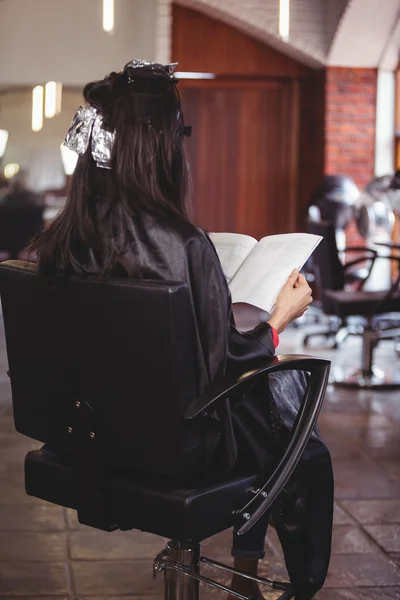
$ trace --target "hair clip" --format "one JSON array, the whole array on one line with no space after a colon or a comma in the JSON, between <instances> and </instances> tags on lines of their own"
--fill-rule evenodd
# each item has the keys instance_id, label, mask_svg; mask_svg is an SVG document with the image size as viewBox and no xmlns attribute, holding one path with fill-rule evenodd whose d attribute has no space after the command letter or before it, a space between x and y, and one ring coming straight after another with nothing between
<instances>
[{"instance_id":1,"label":"hair clip","mask_svg":"<svg viewBox=\"0 0 400 600\"><path fill-rule=\"evenodd\" d=\"M134 59L126 64L123 71L127 71L129 69L138 70L138 74L140 77L140 69L146 70L148 75L150 73L156 77L167 77L176 82L177 82L174 76L174 72L178 64L176 61L176 63L164 64L141 60L139 59ZM128 81L133 84L134 78L128 75Z\"/></svg>"}]
</instances>

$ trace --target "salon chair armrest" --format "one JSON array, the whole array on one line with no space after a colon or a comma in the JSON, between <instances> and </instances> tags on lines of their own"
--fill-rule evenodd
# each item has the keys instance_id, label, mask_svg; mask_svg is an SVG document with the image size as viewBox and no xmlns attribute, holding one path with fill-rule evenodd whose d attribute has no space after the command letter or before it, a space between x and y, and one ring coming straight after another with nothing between
<instances>
[{"instance_id":1,"label":"salon chair armrest","mask_svg":"<svg viewBox=\"0 0 400 600\"><path fill-rule=\"evenodd\" d=\"M316 358L304 355L280 355L267 360L263 366L257 369L249 371L238 377L231 377L227 376L217 381L199 398L193 401L187 409L184 416L184 420L190 420L202 414L208 413L214 410L219 402L246 389L251 381L253 383L257 380L273 372L285 370L297 370L313 372L316 368L322 364L331 364L324 359Z\"/></svg>"},{"instance_id":2,"label":"salon chair armrest","mask_svg":"<svg viewBox=\"0 0 400 600\"><path fill-rule=\"evenodd\" d=\"M353 260L345 263L343 266L343 269L345 273L353 267L358 264L363 263L366 261L370 261L369 265L366 269L366 275L357 278L358 282L357 290L361 290L363 286L370 276L378 254L376 250L365 247L346 247L344 252L362 252L364 256L360 256Z\"/></svg>"},{"instance_id":3,"label":"salon chair armrest","mask_svg":"<svg viewBox=\"0 0 400 600\"><path fill-rule=\"evenodd\" d=\"M400 244L398 244L390 242L375 242L375 245L384 247L395 250L400 250Z\"/></svg>"},{"instance_id":4,"label":"salon chair armrest","mask_svg":"<svg viewBox=\"0 0 400 600\"><path fill-rule=\"evenodd\" d=\"M366 247L361 247L354 246L350 247L347 247L342 251L346 253L351 252L362 252L365 254L370 254L370 256L366 256L365 258L372 258L372 257L377 255L377 251L374 249Z\"/></svg>"},{"instance_id":5,"label":"salon chair armrest","mask_svg":"<svg viewBox=\"0 0 400 600\"><path fill-rule=\"evenodd\" d=\"M270 507L285 486L297 465L315 426L323 401L329 376L330 360L299 355L285 355L275 357L269 361L263 367L245 374L238 379L228 378L211 387L202 397L196 400L190 405L185 414L185 419L192 419L199 415L214 409L217 403L233 394L244 390L249 383L274 372L285 370L298 370L310 372L310 376L307 389L302 402L294 425L292 429L289 443L282 458L272 474L256 491L252 498L236 513L237 519L234 530L240 535L246 533L261 517Z\"/></svg>"}]
</instances>

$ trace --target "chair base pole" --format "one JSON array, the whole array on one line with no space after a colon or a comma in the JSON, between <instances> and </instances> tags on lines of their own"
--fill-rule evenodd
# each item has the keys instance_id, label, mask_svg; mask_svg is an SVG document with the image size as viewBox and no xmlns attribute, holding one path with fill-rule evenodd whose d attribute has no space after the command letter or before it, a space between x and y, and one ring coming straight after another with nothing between
<instances>
[{"instance_id":1,"label":"chair base pole","mask_svg":"<svg viewBox=\"0 0 400 600\"><path fill-rule=\"evenodd\" d=\"M219 569L240 575L282 592L278 600L290 600L295 597L290 584L252 576L213 560L200 556L200 544L185 544L170 540L164 550L159 553L155 559L153 575L155 579L157 574L164 571L164 600L199 600L199 586L200 582L231 595L239 600L255 600L236 591L225 585L200 574L200 562L206 563Z\"/></svg>"},{"instance_id":2,"label":"chair base pole","mask_svg":"<svg viewBox=\"0 0 400 600\"><path fill-rule=\"evenodd\" d=\"M335 386L349 388L385 390L386 389L395 389L400 387L400 372L396 371L390 374L384 372L384 371L373 365L373 353L380 336L373 327L370 320L364 328L362 340L362 347L361 368L344 375L341 369L336 369L333 382Z\"/></svg>"},{"instance_id":3,"label":"chair base pole","mask_svg":"<svg viewBox=\"0 0 400 600\"><path fill-rule=\"evenodd\" d=\"M164 572L164 600L199 600L200 557L200 544L187 544L175 541L171 541L167 543L166 548L159 553L155 559L153 569L153 577L156 578L159 573Z\"/></svg>"},{"instance_id":4,"label":"chair base pole","mask_svg":"<svg viewBox=\"0 0 400 600\"><path fill-rule=\"evenodd\" d=\"M199 581L177 570L167 568L164 572L164 600L199 600ZM169 561L179 564L185 567L193 573L198 575L200 571L200 544L194 544L191 546L175 541L169 541L164 552L168 557Z\"/></svg>"}]
</instances>

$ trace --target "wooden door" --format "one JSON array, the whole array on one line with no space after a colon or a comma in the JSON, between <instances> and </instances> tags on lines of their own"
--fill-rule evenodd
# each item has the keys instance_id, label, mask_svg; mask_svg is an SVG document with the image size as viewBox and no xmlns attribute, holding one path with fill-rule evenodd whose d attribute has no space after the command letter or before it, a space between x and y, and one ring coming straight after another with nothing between
<instances>
[{"instance_id":1,"label":"wooden door","mask_svg":"<svg viewBox=\"0 0 400 600\"><path fill-rule=\"evenodd\" d=\"M237 79L209 80L182 80L180 85L186 122L194 127L192 135L188 142L194 184L193 203L194 221L200 226L211 231L228 231L244 233L260 238L266 235L296 230L297 213L298 141L298 112L299 102L297 81L292 79L251 80Z\"/></svg>"}]
</instances>

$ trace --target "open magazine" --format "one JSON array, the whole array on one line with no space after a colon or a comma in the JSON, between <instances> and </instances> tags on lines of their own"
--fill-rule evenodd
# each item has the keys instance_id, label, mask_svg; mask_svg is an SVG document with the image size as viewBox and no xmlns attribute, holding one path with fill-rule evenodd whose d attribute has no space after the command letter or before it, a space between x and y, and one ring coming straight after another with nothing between
<instances>
[{"instance_id":1,"label":"open magazine","mask_svg":"<svg viewBox=\"0 0 400 600\"><path fill-rule=\"evenodd\" d=\"M323 238L319 236L303 233L297 233L267 236L259 241L247 235L228 233L211 233L210 237L216 249L231 292L233 303L246 303L270 314L274 307L277 296L291 273L296 268L300 270Z\"/></svg>"}]
</instances>

